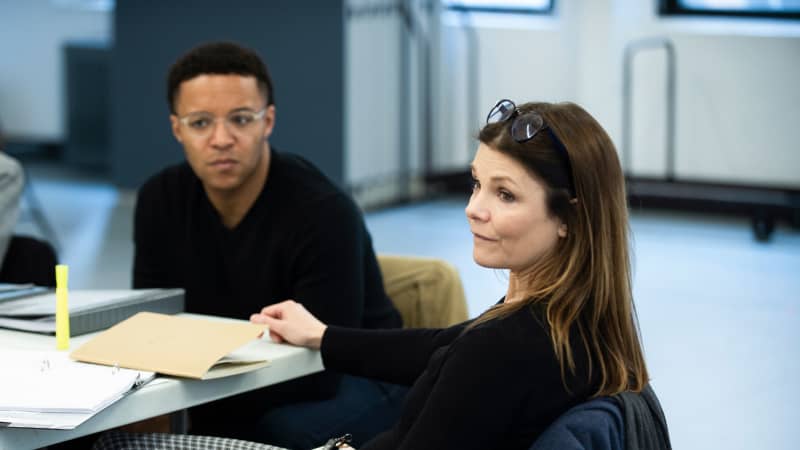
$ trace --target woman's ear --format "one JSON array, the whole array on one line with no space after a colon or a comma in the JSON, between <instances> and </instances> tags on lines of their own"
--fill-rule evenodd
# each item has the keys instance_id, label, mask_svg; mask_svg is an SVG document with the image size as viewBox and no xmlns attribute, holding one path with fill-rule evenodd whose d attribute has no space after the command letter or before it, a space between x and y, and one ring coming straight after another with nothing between
<instances>
[{"instance_id":1,"label":"woman's ear","mask_svg":"<svg viewBox=\"0 0 800 450\"><path fill-rule=\"evenodd\" d=\"M566 238L567 236L567 230L568 232L567 226L565 223L561 223L558 228L558 229L557 233L560 238Z\"/></svg>"}]
</instances>

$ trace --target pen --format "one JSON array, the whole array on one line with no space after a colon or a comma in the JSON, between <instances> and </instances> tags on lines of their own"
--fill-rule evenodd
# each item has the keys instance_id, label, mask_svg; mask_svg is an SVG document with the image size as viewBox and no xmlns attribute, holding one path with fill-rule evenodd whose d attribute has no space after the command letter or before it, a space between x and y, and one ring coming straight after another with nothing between
<instances>
[{"instance_id":1,"label":"pen","mask_svg":"<svg viewBox=\"0 0 800 450\"><path fill-rule=\"evenodd\" d=\"M324 450L332 450L344 447L352 441L352 437L349 433L337 438L330 438L322 448Z\"/></svg>"},{"instance_id":2,"label":"pen","mask_svg":"<svg viewBox=\"0 0 800 450\"><path fill-rule=\"evenodd\" d=\"M56 265L55 272L56 270L56 346L57 350L67 350L69 347L70 331L68 301L68 265Z\"/></svg>"}]
</instances>

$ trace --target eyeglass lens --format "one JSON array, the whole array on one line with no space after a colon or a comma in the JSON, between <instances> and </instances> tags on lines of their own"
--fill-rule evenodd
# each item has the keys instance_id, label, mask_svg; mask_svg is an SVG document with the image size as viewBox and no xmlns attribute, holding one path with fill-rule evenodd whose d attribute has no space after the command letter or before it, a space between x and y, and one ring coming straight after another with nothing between
<instances>
[{"instance_id":1,"label":"eyeglass lens","mask_svg":"<svg viewBox=\"0 0 800 450\"><path fill-rule=\"evenodd\" d=\"M240 111L230 114L222 119L226 129L230 132L234 132L243 131L263 116L264 110L256 112L248 111ZM214 128L218 118L212 115L206 114L196 114L182 118L183 123L194 133L198 135L207 135Z\"/></svg>"},{"instance_id":2,"label":"eyeglass lens","mask_svg":"<svg viewBox=\"0 0 800 450\"><path fill-rule=\"evenodd\" d=\"M487 123L493 123L502 122L508 120L513 114L516 110L516 106L512 101L508 100L501 100L490 112L487 118Z\"/></svg>"},{"instance_id":3,"label":"eyeglass lens","mask_svg":"<svg viewBox=\"0 0 800 450\"><path fill-rule=\"evenodd\" d=\"M512 119L510 130L512 138L517 142L522 143L530 140L539 132L545 129L544 119L539 113L531 112L520 114L515 105L511 100L503 99L496 104L487 117L487 124L502 122ZM555 134L548 127L548 131L558 150L564 157L570 179L570 194L575 198L574 185L574 180L572 172L570 158L565 146Z\"/></svg>"},{"instance_id":4,"label":"eyeglass lens","mask_svg":"<svg viewBox=\"0 0 800 450\"><path fill-rule=\"evenodd\" d=\"M540 115L533 113L528 113L516 117L513 122L511 128L511 136L518 142L523 142L531 139L544 127L544 121Z\"/></svg>"}]
</instances>

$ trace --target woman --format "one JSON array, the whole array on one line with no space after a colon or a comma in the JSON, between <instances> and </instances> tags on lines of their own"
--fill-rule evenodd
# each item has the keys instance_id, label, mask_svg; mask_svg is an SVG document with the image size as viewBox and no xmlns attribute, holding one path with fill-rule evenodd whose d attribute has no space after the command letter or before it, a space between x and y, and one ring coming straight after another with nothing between
<instances>
[{"instance_id":1,"label":"woman","mask_svg":"<svg viewBox=\"0 0 800 450\"><path fill-rule=\"evenodd\" d=\"M605 131L586 111L574 104L527 103L518 107L504 99L492 109L479 136L479 147L471 167L475 185L466 212L474 238L474 260L484 267L509 269L508 292L499 302L475 320L446 329L366 330L326 326L292 300L269 306L251 317L251 322L267 324L272 340L319 349L326 368L411 386L400 422L364 445L360 449L528 449L545 428L567 409L592 397L641 390L649 380L636 327L631 289L626 198L623 176L614 146Z\"/></svg>"}]
</instances>

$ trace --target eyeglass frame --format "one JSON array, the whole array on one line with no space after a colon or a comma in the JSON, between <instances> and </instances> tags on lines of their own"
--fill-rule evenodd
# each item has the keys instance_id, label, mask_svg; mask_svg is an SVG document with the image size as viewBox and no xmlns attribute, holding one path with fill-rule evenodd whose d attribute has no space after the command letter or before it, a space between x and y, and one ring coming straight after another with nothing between
<instances>
[{"instance_id":1,"label":"eyeglass frame","mask_svg":"<svg viewBox=\"0 0 800 450\"><path fill-rule=\"evenodd\" d=\"M193 133L197 133L198 137L206 137L210 136L219 117L203 112L195 112L180 116L176 116L178 121ZM246 114L251 115L252 120L246 124L243 124L246 126L263 119L269 106L266 106L258 111L252 111L246 108L238 109L225 115L223 120L223 124L230 133L231 131L226 124L230 123L228 119L232 116L239 114ZM208 127L208 131L204 130L200 133L198 129L192 127L190 122L192 118L211 118L211 122ZM238 125L232 124L238 132ZM210 133L207 135L204 133Z\"/></svg>"},{"instance_id":2,"label":"eyeglass frame","mask_svg":"<svg viewBox=\"0 0 800 450\"><path fill-rule=\"evenodd\" d=\"M509 122L509 133L514 140L518 143L524 143L529 141L535 137L540 131L546 130L551 139L562 156L566 166L569 179L569 185L568 189L572 199L577 198L575 187L575 180L570 157L565 145L552 130L541 114L535 111L521 112L513 101L509 99L501 99L490 111L486 119L486 124ZM515 136L514 130L518 121L527 116L540 118L541 126L537 127L532 133L521 138ZM498 120L491 121L492 115L493 117L503 104L510 104L511 108L509 113L505 111L501 111L501 116Z\"/></svg>"}]
</instances>

